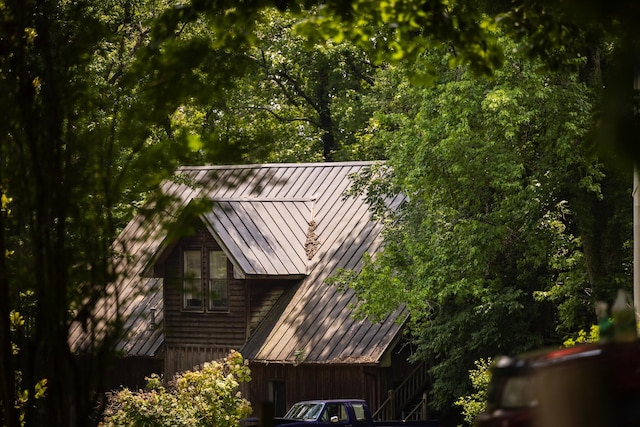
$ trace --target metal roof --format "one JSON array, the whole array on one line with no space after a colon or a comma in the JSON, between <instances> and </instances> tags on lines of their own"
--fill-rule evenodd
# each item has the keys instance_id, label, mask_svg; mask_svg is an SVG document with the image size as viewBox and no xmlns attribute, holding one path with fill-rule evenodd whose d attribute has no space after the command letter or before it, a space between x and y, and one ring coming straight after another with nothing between
<instances>
[{"instance_id":1,"label":"metal roof","mask_svg":"<svg viewBox=\"0 0 640 427\"><path fill-rule=\"evenodd\" d=\"M288 275L301 277L307 274L309 261L305 254L304 245L313 202L311 201L261 199L257 200L237 200L216 200L212 210L204 215L205 221L210 231L232 259L236 267L247 276L279 276Z\"/></svg>"},{"instance_id":2,"label":"metal roof","mask_svg":"<svg viewBox=\"0 0 640 427\"><path fill-rule=\"evenodd\" d=\"M181 167L174 178L164 184L163 192L174 197L173 204L164 210L170 213L151 219L138 216L125 228L114 245L123 255L118 268L122 278L114 286L114 297L98 308L106 320L115 318L113 304L117 294L129 334L119 347L129 355L154 355L162 346L162 279L141 276L169 243L162 221L176 217L181 208L198 199L214 201L212 208L202 213L201 218L237 268L249 277L301 277L299 283L283 295L241 350L246 359L265 362L298 363L303 359L308 363L379 363L398 335L401 326L398 320L403 312L399 310L381 323L353 319L351 306L356 303L354 294L326 284L325 280L340 268L359 269L364 252L374 253L381 248L381 225L371 220L365 198L346 197L345 192L351 185L351 175L371 166L370 162ZM82 335L79 325L74 325L71 335L72 345L82 345ZM153 314L156 326L150 322Z\"/></svg>"}]
</instances>

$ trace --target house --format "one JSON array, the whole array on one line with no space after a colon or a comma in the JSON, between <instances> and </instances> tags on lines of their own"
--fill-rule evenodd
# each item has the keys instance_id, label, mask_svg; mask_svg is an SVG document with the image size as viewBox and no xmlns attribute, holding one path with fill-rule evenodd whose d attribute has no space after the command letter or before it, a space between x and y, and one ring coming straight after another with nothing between
<instances>
[{"instance_id":1,"label":"house","mask_svg":"<svg viewBox=\"0 0 640 427\"><path fill-rule=\"evenodd\" d=\"M120 257L121 280L116 286L128 336L119 346L125 356L111 378L126 386L140 386L145 375L161 370L165 376L194 367L206 361L226 356L232 348L241 352L249 362L253 378L243 391L256 410L262 402L272 401L279 416L295 401L314 398L363 398L387 417L400 417L399 412L411 410L429 382L426 367L408 364L408 347L402 345L402 308L378 324L352 317L355 295L324 282L341 268L358 270L364 252L375 253L382 245L380 224L372 220L365 198L345 196L352 183L351 176L374 165L370 162L182 167L163 188L164 194L171 196L171 202L162 208L162 214L150 217L139 215L123 230L114 246ZM101 308L106 319L113 315L114 300ZM80 335L77 330L71 335L75 345L81 345Z\"/></svg>"}]
</instances>

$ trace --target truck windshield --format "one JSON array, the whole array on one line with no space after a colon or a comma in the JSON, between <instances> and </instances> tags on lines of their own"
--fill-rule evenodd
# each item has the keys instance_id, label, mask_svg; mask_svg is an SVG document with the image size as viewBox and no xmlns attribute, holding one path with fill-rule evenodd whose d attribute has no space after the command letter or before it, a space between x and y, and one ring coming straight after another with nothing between
<instances>
[{"instance_id":1,"label":"truck windshield","mask_svg":"<svg viewBox=\"0 0 640 427\"><path fill-rule=\"evenodd\" d=\"M302 403L297 403L292 406L289 411L285 414L284 418L288 419L301 420L313 420L317 418L320 413L322 409L323 405L322 403L310 403L300 402Z\"/></svg>"}]
</instances>

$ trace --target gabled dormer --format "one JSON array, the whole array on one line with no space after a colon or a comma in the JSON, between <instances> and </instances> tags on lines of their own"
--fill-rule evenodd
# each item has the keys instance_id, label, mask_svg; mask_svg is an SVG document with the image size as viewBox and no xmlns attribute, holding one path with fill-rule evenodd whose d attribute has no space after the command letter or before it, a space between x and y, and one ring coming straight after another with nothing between
<instances>
[{"instance_id":1,"label":"gabled dormer","mask_svg":"<svg viewBox=\"0 0 640 427\"><path fill-rule=\"evenodd\" d=\"M194 313L228 313L230 309L229 292L230 283L235 279L242 279L241 274L236 273L224 250L202 224L198 221L194 221L190 228L194 232L190 235L184 236L175 244L168 248L154 268L155 271L162 271L162 277L165 282L165 293L174 294L179 290L179 311Z\"/></svg>"}]
</instances>

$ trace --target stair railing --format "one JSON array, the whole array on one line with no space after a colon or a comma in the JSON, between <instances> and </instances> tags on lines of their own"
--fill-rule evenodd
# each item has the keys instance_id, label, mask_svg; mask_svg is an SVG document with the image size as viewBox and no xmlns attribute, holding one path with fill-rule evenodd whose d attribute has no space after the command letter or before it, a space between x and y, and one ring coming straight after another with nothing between
<instances>
[{"instance_id":1,"label":"stair railing","mask_svg":"<svg viewBox=\"0 0 640 427\"><path fill-rule=\"evenodd\" d=\"M373 416L374 420L379 420L383 419L388 420L397 419L400 415L403 409L411 400L415 399L417 393L423 389L429 380L428 368L426 364L422 363L416 367L412 373L394 390L388 390L388 397L374 413ZM410 412L414 413L415 409Z\"/></svg>"},{"instance_id":2,"label":"stair railing","mask_svg":"<svg viewBox=\"0 0 640 427\"><path fill-rule=\"evenodd\" d=\"M422 393L422 397L413 409L407 414L402 417L402 421L426 420L428 419L427 391Z\"/></svg>"}]
</instances>

